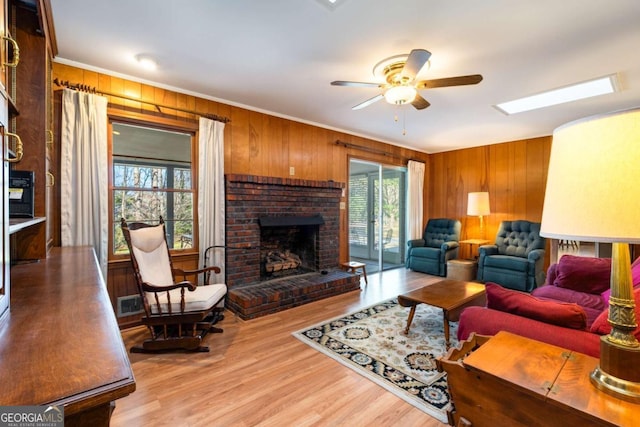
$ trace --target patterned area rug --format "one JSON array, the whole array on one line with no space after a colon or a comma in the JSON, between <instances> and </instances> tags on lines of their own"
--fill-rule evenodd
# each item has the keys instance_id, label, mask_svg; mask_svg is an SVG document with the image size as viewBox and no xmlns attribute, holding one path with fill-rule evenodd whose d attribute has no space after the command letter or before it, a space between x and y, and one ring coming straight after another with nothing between
<instances>
[{"instance_id":1,"label":"patterned area rug","mask_svg":"<svg viewBox=\"0 0 640 427\"><path fill-rule=\"evenodd\" d=\"M404 334L409 308L399 306L396 299L380 303L374 306L294 332L293 335L310 346L342 363L435 418L446 424L447 420L446 413L450 406L450 398L448 393L445 373L438 373L435 360L446 352L444 339L442 309L422 304L418 305L408 336ZM459 344L456 339L457 323L450 323L451 346Z\"/></svg>"}]
</instances>

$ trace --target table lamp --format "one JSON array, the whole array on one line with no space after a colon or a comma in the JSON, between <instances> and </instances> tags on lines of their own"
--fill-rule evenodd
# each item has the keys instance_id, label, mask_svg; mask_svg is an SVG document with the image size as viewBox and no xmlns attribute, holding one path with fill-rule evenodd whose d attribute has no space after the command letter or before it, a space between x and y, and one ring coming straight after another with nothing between
<instances>
[{"instance_id":1,"label":"table lamp","mask_svg":"<svg viewBox=\"0 0 640 427\"><path fill-rule=\"evenodd\" d=\"M590 117L563 125L555 130L553 134L540 234L548 238L596 242L612 243L611 292L608 315L608 321L612 327L611 334L601 337L599 366L590 374L591 383L602 391L628 401L640 402L640 344L634 335L637 324L631 273L629 243L640 243L640 108Z\"/></svg>"},{"instance_id":2,"label":"table lamp","mask_svg":"<svg viewBox=\"0 0 640 427\"><path fill-rule=\"evenodd\" d=\"M467 215L472 216L479 216L480 222L480 230L481 238L485 239L485 233L484 229L483 216L490 215L489 192L469 192L468 195L467 211Z\"/></svg>"}]
</instances>

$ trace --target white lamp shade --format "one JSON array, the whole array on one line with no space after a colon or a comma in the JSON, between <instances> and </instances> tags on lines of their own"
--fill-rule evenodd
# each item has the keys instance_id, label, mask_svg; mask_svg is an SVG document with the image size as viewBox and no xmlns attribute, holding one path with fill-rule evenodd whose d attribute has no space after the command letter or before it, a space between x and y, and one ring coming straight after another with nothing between
<instances>
[{"instance_id":1,"label":"white lamp shade","mask_svg":"<svg viewBox=\"0 0 640 427\"><path fill-rule=\"evenodd\" d=\"M484 216L490 214L489 193L487 192L470 192L468 194L467 215L472 216Z\"/></svg>"},{"instance_id":2,"label":"white lamp shade","mask_svg":"<svg viewBox=\"0 0 640 427\"><path fill-rule=\"evenodd\" d=\"M596 116L569 123L556 129L553 136L541 226L541 235L552 238L599 242L640 243L640 109L635 109Z\"/></svg>"}]
</instances>

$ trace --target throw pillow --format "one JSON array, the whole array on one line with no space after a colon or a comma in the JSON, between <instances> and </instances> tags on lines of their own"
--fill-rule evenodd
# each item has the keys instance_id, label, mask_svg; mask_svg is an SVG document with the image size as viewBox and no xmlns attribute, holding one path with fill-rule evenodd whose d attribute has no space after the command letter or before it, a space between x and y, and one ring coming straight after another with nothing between
<instances>
[{"instance_id":1,"label":"throw pillow","mask_svg":"<svg viewBox=\"0 0 640 427\"><path fill-rule=\"evenodd\" d=\"M601 335L605 335L611 333L611 326L608 322L608 309L606 309L598 316L591 326L590 331L597 334ZM636 321L640 321L640 286L635 288L634 292L635 308ZM634 333L636 338L640 339L640 324L636 329Z\"/></svg>"},{"instance_id":2,"label":"throw pillow","mask_svg":"<svg viewBox=\"0 0 640 427\"><path fill-rule=\"evenodd\" d=\"M594 258L569 255L565 255L560 258L556 271L556 277L553 284L558 287L566 288L588 293L599 294L609 288L611 269L611 258Z\"/></svg>"},{"instance_id":3,"label":"throw pillow","mask_svg":"<svg viewBox=\"0 0 640 427\"><path fill-rule=\"evenodd\" d=\"M632 281L634 289L640 288L640 256L631 264ZM609 303L609 299L611 292L610 286L608 289L601 293L602 300L607 307Z\"/></svg>"},{"instance_id":4,"label":"throw pillow","mask_svg":"<svg viewBox=\"0 0 640 427\"><path fill-rule=\"evenodd\" d=\"M574 303L565 303L539 299L526 293L504 288L497 284L489 282L485 285L486 289L487 307L493 309L518 315L547 323L574 329L586 329L587 321L585 312L580 306Z\"/></svg>"},{"instance_id":5,"label":"throw pillow","mask_svg":"<svg viewBox=\"0 0 640 427\"><path fill-rule=\"evenodd\" d=\"M611 288L610 288L605 291L601 293L601 297L605 305L608 306L609 302L609 298L611 293ZM634 290L639 289L640 289L640 281L637 282L639 283L635 283L634 281Z\"/></svg>"},{"instance_id":6,"label":"throw pillow","mask_svg":"<svg viewBox=\"0 0 640 427\"><path fill-rule=\"evenodd\" d=\"M639 257L632 263L631 267L632 279L634 287L640 286L640 257Z\"/></svg>"}]
</instances>

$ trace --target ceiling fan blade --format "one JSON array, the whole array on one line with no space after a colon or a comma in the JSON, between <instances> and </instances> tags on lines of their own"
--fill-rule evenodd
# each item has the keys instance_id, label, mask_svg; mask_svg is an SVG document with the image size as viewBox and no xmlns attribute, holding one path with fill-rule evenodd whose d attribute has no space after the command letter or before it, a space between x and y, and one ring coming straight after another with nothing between
<instances>
[{"instance_id":1,"label":"ceiling fan blade","mask_svg":"<svg viewBox=\"0 0 640 427\"><path fill-rule=\"evenodd\" d=\"M428 101L418 94L417 94L414 100L411 102L412 106L418 110L421 110L426 108L430 106L430 104Z\"/></svg>"},{"instance_id":2,"label":"ceiling fan blade","mask_svg":"<svg viewBox=\"0 0 640 427\"><path fill-rule=\"evenodd\" d=\"M401 77L410 79L409 81L413 80L422 68L427 62L431 55L429 51L422 49L413 49L410 53L401 72Z\"/></svg>"},{"instance_id":3,"label":"ceiling fan blade","mask_svg":"<svg viewBox=\"0 0 640 427\"><path fill-rule=\"evenodd\" d=\"M479 83L483 79L482 75L477 74L473 75L461 76L453 77L420 81L415 84L417 89L430 89L434 88L455 86L466 85L471 85Z\"/></svg>"},{"instance_id":4,"label":"ceiling fan blade","mask_svg":"<svg viewBox=\"0 0 640 427\"><path fill-rule=\"evenodd\" d=\"M331 85L338 86L360 87L381 87L384 86L378 83L366 82L344 81L333 81L332 80Z\"/></svg>"},{"instance_id":5,"label":"ceiling fan blade","mask_svg":"<svg viewBox=\"0 0 640 427\"><path fill-rule=\"evenodd\" d=\"M352 106L352 110L356 110L361 109L370 105L384 98L384 94L379 94L353 107Z\"/></svg>"}]
</instances>

